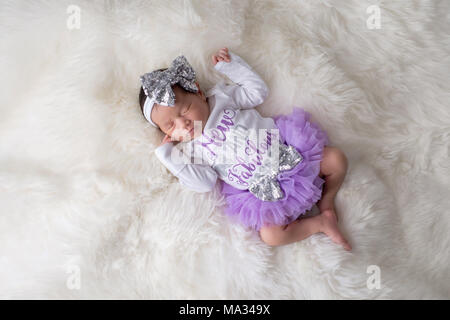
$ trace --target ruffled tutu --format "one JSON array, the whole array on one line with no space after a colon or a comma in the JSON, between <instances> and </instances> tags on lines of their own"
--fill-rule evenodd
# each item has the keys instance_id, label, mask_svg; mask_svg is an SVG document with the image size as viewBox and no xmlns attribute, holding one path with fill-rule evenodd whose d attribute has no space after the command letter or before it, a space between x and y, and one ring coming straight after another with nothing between
<instances>
[{"instance_id":1,"label":"ruffled tutu","mask_svg":"<svg viewBox=\"0 0 450 320\"><path fill-rule=\"evenodd\" d=\"M264 201L259 199L247 190L240 190L222 181L222 193L225 197L227 205L224 212L233 220L259 231L263 225L285 225L291 223L301 215L310 210L316 202L320 200L322 193L322 187L325 180L319 177L321 160L324 146L328 144L327 134L316 124L309 121L311 114L299 107L295 107L290 115L280 115L273 118L279 130L281 141L296 148L303 155L303 160L290 170L280 172L277 177L281 188L286 195L283 199L276 201Z\"/></svg>"}]
</instances>

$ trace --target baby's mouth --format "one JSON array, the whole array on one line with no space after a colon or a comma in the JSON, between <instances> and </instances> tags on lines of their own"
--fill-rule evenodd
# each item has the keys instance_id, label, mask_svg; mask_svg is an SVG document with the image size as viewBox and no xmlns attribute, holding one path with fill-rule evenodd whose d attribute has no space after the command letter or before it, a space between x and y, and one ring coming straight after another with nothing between
<instances>
[{"instance_id":1,"label":"baby's mouth","mask_svg":"<svg viewBox=\"0 0 450 320\"><path fill-rule=\"evenodd\" d=\"M187 141L191 140L194 134L194 131L192 127L190 130L184 129L180 132L180 137L182 141Z\"/></svg>"},{"instance_id":2,"label":"baby's mouth","mask_svg":"<svg viewBox=\"0 0 450 320\"><path fill-rule=\"evenodd\" d=\"M195 130L196 130L195 127L190 128L192 129L179 129L174 135L176 138L177 136L180 141L188 141L194 139L196 133ZM201 133L201 129L199 126L200 131Z\"/></svg>"}]
</instances>

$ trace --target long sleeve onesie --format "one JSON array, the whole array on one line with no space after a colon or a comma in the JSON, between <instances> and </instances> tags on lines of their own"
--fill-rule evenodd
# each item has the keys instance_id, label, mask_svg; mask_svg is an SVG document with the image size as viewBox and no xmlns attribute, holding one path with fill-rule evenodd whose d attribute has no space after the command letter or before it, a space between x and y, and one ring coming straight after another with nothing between
<instances>
[{"instance_id":1,"label":"long sleeve onesie","mask_svg":"<svg viewBox=\"0 0 450 320\"><path fill-rule=\"evenodd\" d=\"M174 146L173 142L166 143L155 149L155 154L170 172L178 178L180 183L188 188L197 192L207 192L213 189L218 178L238 189L244 190L249 188L252 182L259 176L270 173L274 157L278 156L277 150L273 151L274 139L278 139L278 131L273 118L264 118L253 108L263 103L268 94L268 88L259 75L241 58L230 51L231 62L220 61L213 67L218 71L232 80L234 84L228 85L223 82L217 84L206 93L210 110L210 114L203 131L202 135L190 141L180 143Z\"/></svg>"}]
</instances>

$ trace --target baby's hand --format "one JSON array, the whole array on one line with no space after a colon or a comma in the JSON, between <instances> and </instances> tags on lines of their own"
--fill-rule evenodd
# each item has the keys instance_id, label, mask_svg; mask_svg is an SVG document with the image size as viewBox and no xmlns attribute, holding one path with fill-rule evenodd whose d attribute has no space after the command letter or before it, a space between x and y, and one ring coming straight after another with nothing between
<instances>
[{"instance_id":1,"label":"baby's hand","mask_svg":"<svg viewBox=\"0 0 450 320\"><path fill-rule=\"evenodd\" d=\"M219 50L218 53L212 56L213 65L215 65L220 61L224 61L229 62L231 61L230 56L228 52L228 47L227 49L226 47Z\"/></svg>"},{"instance_id":2,"label":"baby's hand","mask_svg":"<svg viewBox=\"0 0 450 320\"><path fill-rule=\"evenodd\" d=\"M171 137L166 134L163 139L160 145L161 146L165 144L165 143L172 142L172 140ZM175 145L180 141L173 141L174 142L174 146Z\"/></svg>"}]
</instances>

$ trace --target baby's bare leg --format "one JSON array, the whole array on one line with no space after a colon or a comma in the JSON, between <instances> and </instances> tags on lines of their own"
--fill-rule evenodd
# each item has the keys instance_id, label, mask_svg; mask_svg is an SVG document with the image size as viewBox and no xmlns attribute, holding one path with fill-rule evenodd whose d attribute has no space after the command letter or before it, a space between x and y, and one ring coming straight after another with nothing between
<instances>
[{"instance_id":1,"label":"baby's bare leg","mask_svg":"<svg viewBox=\"0 0 450 320\"><path fill-rule=\"evenodd\" d=\"M300 241L316 233L320 232L321 227L320 226L322 222L318 215L314 217L296 220L288 225L282 226L265 226L260 229L260 235L262 240L267 244L271 246L275 246L288 244L294 242Z\"/></svg>"},{"instance_id":2,"label":"baby's bare leg","mask_svg":"<svg viewBox=\"0 0 450 320\"><path fill-rule=\"evenodd\" d=\"M344 180L347 171L348 163L345 154L340 150L334 147L325 147L324 150L322 160L320 164L320 176L325 178L325 182L321 199L316 203L321 213L327 210L335 211L334 204L334 199Z\"/></svg>"},{"instance_id":3,"label":"baby's bare leg","mask_svg":"<svg viewBox=\"0 0 450 320\"><path fill-rule=\"evenodd\" d=\"M262 240L267 244L271 246L276 246L283 245L303 240L315 233L323 232L329 236L331 240L339 244L343 245L346 250L351 250L351 247L339 231L335 214L330 211L313 217L299 219L285 226L265 226L260 229L260 235Z\"/></svg>"},{"instance_id":4,"label":"baby's bare leg","mask_svg":"<svg viewBox=\"0 0 450 320\"><path fill-rule=\"evenodd\" d=\"M323 232L329 236L333 242L343 245L346 250L351 250L351 246L346 240L340 232L337 225L337 217L334 207L334 199L345 177L347 169L347 159L344 153L338 149L333 147L325 147L320 169L320 174L325 180L324 187L321 199L317 204L321 214L310 218L302 218L291 223L285 226L266 226L261 228L260 233L261 239L269 245L274 246L283 245L303 240L315 233Z\"/></svg>"}]
</instances>

